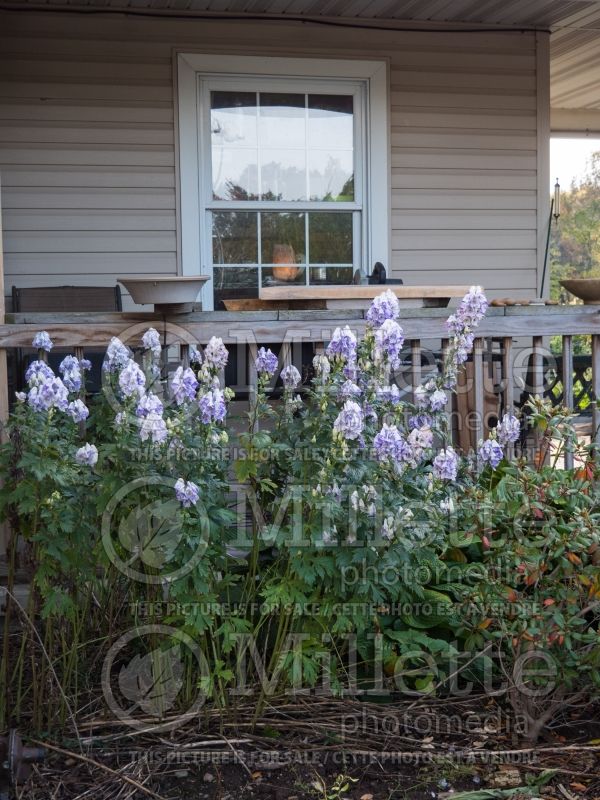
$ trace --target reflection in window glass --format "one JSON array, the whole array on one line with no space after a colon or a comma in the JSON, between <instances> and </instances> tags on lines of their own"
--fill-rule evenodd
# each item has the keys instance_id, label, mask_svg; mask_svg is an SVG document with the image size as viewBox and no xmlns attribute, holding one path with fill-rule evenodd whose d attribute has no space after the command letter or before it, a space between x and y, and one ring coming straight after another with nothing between
<instances>
[{"instance_id":1,"label":"reflection in window glass","mask_svg":"<svg viewBox=\"0 0 600 800\"><path fill-rule=\"evenodd\" d=\"M297 264L306 262L305 227L305 214L292 212L261 212L261 259L263 264Z\"/></svg>"},{"instance_id":2,"label":"reflection in window glass","mask_svg":"<svg viewBox=\"0 0 600 800\"><path fill-rule=\"evenodd\" d=\"M213 200L249 201L258 199L258 183L257 150L234 148L212 147Z\"/></svg>"},{"instance_id":3,"label":"reflection in window glass","mask_svg":"<svg viewBox=\"0 0 600 800\"><path fill-rule=\"evenodd\" d=\"M258 146L256 92L236 92L214 91L211 94L211 118L212 180L214 199L249 200L258 198Z\"/></svg>"},{"instance_id":4,"label":"reflection in window glass","mask_svg":"<svg viewBox=\"0 0 600 800\"><path fill-rule=\"evenodd\" d=\"M259 93L260 106L259 125L259 133L261 148L297 148L304 150L306 146L306 135L305 114L306 98L305 94L280 93Z\"/></svg>"},{"instance_id":5,"label":"reflection in window glass","mask_svg":"<svg viewBox=\"0 0 600 800\"><path fill-rule=\"evenodd\" d=\"M309 271L310 283L318 285L321 284L340 284L347 285L351 284L353 280L354 270L353 266L341 267L328 267L323 266L319 267L311 267Z\"/></svg>"},{"instance_id":6,"label":"reflection in window glass","mask_svg":"<svg viewBox=\"0 0 600 800\"><path fill-rule=\"evenodd\" d=\"M308 144L310 148L319 148L330 142L334 141L339 149L352 150L354 145L353 138L353 97L349 95L308 95L308 131L309 139Z\"/></svg>"},{"instance_id":7,"label":"reflection in window glass","mask_svg":"<svg viewBox=\"0 0 600 800\"><path fill-rule=\"evenodd\" d=\"M271 201L290 201L295 202L305 200L307 196L306 189L306 155L304 150L274 149L263 155L263 162L261 166L261 199Z\"/></svg>"},{"instance_id":8,"label":"reflection in window glass","mask_svg":"<svg viewBox=\"0 0 600 800\"><path fill-rule=\"evenodd\" d=\"M220 211L212 213L212 240L213 264L258 264L258 235L257 222L258 216L255 212L225 211Z\"/></svg>"},{"instance_id":9,"label":"reflection in window glass","mask_svg":"<svg viewBox=\"0 0 600 800\"><path fill-rule=\"evenodd\" d=\"M246 289L256 290L258 285L258 267L217 267L214 271L214 276L215 290Z\"/></svg>"},{"instance_id":10,"label":"reflection in window glass","mask_svg":"<svg viewBox=\"0 0 600 800\"><path fill-rule=\"evenodd\" d=\"M263 267L261 271L262 279L262 286L287 285L304 285L306 282L306 267L302 266L296 266L292 267Z\"/></svg>"},{"instance_id":11,"label":"reflection in window glass","mask_svg":"<svg viewBox=\"0 0 600 800\"><path fill-rule=\"evenodd\" d=\"M353 264L352 227L352 213L321 212L323 213L309 213L309 259L311 265L322 264Z\"/></svg>"},{"instance_id":12,"label":"reflection in window glass","mask_svg":"<svg viewBox=\"0 0 600 800\"><path fill-rule=\"evenodd\" d=\"M330 150L311 151L308 155L310 187L310 200L317 201L350 202L354 201L353 158L353 154L349 152Z\"/></svg>"},{"instance_id":13,"label":"reflection in window glass","mask_svg":"<svg viewBox=\"0 0 600 800\"><path fill-rule=\"evenodd\" d=\"M327 201L350 202L354 200L354 185L353 181L354 163L354 136L353 97L349 95L308 95L308 150L309 198L315 201Z\"/></svg>"}]
</instances>

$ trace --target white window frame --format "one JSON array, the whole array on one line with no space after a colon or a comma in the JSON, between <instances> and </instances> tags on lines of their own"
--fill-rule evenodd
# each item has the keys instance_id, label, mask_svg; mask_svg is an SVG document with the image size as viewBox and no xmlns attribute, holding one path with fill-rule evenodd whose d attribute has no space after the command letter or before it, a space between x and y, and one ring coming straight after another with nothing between
<instances>
[{"instance_id":1,"label":"white window frame","mask_svg":"<svg viewBox=\"0 0 600 800\"><path fill-rule=\"evenodd\" d=\"M316 86L323 80L362 83L365 99L365 119L361 121L364 143L356 142L364 151L364 164L362 208L361 266L367 274L376 260L390 265L390 153L388 110L388 64L382 61L237 56L191 53L179 53L177 60L179 147L179 212L181 239L179 270L182 275L209 274L212 280L204 286L202 297L203 309L213 309L212 254L211 234L207 221L207 188L210 169L201 132L206 125L206 114L211 112L200 100L203 94L202 81L242 76L264 80L267 87L275 81L304 78L307 86ZM315 204L316 211L323 204Z\"/></svg>"}]
</instances>

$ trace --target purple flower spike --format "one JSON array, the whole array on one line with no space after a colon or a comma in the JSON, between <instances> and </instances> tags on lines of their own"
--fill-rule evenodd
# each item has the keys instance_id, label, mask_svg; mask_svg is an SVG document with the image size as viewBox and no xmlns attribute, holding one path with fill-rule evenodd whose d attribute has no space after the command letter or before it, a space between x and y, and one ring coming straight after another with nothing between
<instances>
[{"instance_id":1,"label":"purple flower spike","mask_svg":"<svg viewBox=\"0 0 600 800\"><path fill-rule=\"evenodd\" d=\"M489 464L492 469L496 469L503 457L503 451L501 445L494 439L487 439L480 447L478 453L479 457L484 464Z\"/></svg>"},{"instance_id":2,"label":"purple flower spike","mask_svg":"<svg viewBox=\"0 0 600 800\"><path fill-rule=\"evenodd\" d=\"M513 415L509 413L505 413L501 421L497 426L496 431L498 441L500 445L505 446L508 444L517 442L520 437L520 424L518 419Z\"/></svg>"},{"instance_id":3,"label":"purple flower spike","mask_svg":"<svg viewBox=\"0 0 600 800\"><path fill-rule=\"evenodd\" d=\"M228 352L222 340L222 339L213 336L209 341L204 350L204 358L207 365L217 370L221 370L226 366L228 359Z\"/></svg>"},{"instance_id":4,"label":"purple flower spike","mask_svg":"<svg viewBox=\"0 0 600 800\"><path fill-rule=\"evenodd\" d=\"M398 318L400 311L398 299L394 293L389 289L374 299L366 314L366 318L373 326L378 327L382 325L386 320L394 320Z\"/></svg>"},{"instance_id":5,"label":"purple flower spike","mask_svg":"<svg viewBox=\"0 0 600 800\"><path fill-rule=\"evenodd\" d=\"M301 383L301 377L300 373L296 367L291 364L283 368L280 375L285 388L290 389L294 389Z\"/></svg>"},{"instance_id":6,"label":"purple flower spike","mask_svg":"<svg viewBox=\"0 0 600 800\"><path fill-rule=\"evenodd\" d=\"M46 350L46 352L50 352L53 347L53 343L49 335L46 331L41 331L35 334L32 344L34 348Z\"/></svg>"},{"instance_id":7,"label":"purple flower spike","mask_svg":"<svg viewBox=\"0 0 600 800\"><path fill-rule=\"evenodd\" d=\"M75 456L75 460L79 465L93 466L98 462L98 452L96 446L91 444L86 444L77 450Z\"/></svg>"},{"instance_id":8,"label":"purple flower spike","mask_svg":"<svg viewBox=\"0 0 600 800\"><path fill-rule=\"evenodd\" d=\"M181 405L186 401L190 401L195 398L197 389L199 384L193 371L190 367L185 369L179 365L173 376L171 383L171 393L177 405Z\"/></svg>"},{"instance_id":9,"label":"purple flower spike","mask_svg":"<svg viewBox=\"0 0 600 800\"><path fill-rule=\"evenodd\" d=\"M346 439L355 440L361 436L364 425L364 418L360 406L352 400L345 401L342 411L339 414L334 423L334 432L339 434Z\"/></svg>"},{"instance_id":10,"label":"purple flower spike","mask_svg":"<svg viewBox=\"0 0 600 800\"><path fill-rule=\"evenodd\" d=\"M327 356L332 357L336 356L343 359L354 362L356 356L357 340L355 335L347 325L343 329L339 327L336 329L326 351Z\"/></svg>"},{"instance_id":11,"label":"purple flower spike","mask_svg":"<svg viewBox=\"0 0 600 800\"><path fill-rule=\"evenodd\" d=\"M177 500L182 504L182 506L187 508L198 503L199 497L199 487L194 483L190 481L185 481L183 478L179 478L175 483L174 488Z\"/></svg>"},{"instance_id":12,"label":"purple flower spike","mask_svg":"<svg viewBox=\"0 0 600 800\"><path fill-rule=\"evenodd\" d=\"M259 374L273 375L277 369L278 363L278 358L270 349L266 350L263 346L258 351L257 357L255 360L255 365L256 369Z\"/></svg>"},{"instance_id":13,"label":"purple flower spike","mask_svg":"<svg viewBox=\"0 0 600 800\"><path fill-rule=\"evenodd\" d=\"M449 481L456 480L458 469L458 458L456 452L449 445L445 450L443 449L437 454L433 462L433 473L436 478Z\"/></svg>"}]
</instances>

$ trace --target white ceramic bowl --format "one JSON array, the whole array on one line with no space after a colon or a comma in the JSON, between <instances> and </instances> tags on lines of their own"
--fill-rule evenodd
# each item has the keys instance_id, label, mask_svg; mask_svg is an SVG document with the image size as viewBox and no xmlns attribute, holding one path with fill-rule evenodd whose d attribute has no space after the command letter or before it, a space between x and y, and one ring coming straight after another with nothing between
<instances>
[{"instance_id":1,"label":"white ceramic bowl","mask_svg":"<svg viewBox=\"0 0 600 800\"><path fill-rule=\"evenodd\" d=\"M129 276L117 279L130 294L134 302L138 304L154 304L155 310L167 313L182 313L191 310L203 286L210 278L206 276Z\"/></svg>"}]
</instances>

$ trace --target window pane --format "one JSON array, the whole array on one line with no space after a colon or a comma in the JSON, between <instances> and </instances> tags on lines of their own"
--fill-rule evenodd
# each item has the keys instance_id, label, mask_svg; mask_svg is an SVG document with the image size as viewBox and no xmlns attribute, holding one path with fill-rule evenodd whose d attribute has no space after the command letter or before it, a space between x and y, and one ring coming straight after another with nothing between
<instances>
[{"instance_id":1,"label":"window pane","mask_svg":"<svg viewBox=\"0 0 600 800\"><path fill-rule=\"evenodd\" d=\"M213 264L257 264L258 257L257 214L253 212L230 212L212 212L212 234Z\"/></svg>"},{"instance_id":2,"label":"window pane","mask_svg":"<svg viewBox=\"0 0 600 800\"><path fill-rule=\"evenodd\" d=\"M224 300L254 298L258 297L258 267L215 267L213 278L214 305L216 310L225 310Z\"/></svg>"},{"instance_id":3,"label":"window pane","mask_svg":"<svg viewBox=\"0 0 600 800\"><path fill-rule=\"evenodd\" d=\"M343 284L347 285L352 284L353 280L354 268L349 266L347 267L328 267L323 266L319 267L310 267L309 273L310 283L314 285L329 284Z\"/></svg>"},{"instance_id":4,"label":"window pane","mask_svg":"<svg viewBox=\"0 0 600 800\"><path fill-rule=\"evenodd\" d=\"M260 93L259 137L261 170L261 199L294 201L306 199L306 102L304 94L282 93Z\"/></svg>"},{"instance_id":5,"label":"window pane","mask_svg":"<svg viewBox=\"0 0 600 800\"><path fill-rule=\"evenodd\" d=\"M284 267L263 267L261 271L262 275L262 285L266 287L271 286L292 285L304 285L306 282L306 266L286 266Z\"/></svg>"},{"instance_id":6,"label":"window pane","mask_svg":"<svg viewBox=\"0 0 600 800\"><path fill-rule=\"evenodd\" d=\"M304 150L306 145L306 136L305 113L306 100L304 94L282 93L260 93L260 113L259 132L261 148L298 148Z\"/></svg>"},{"instance_id":7,"label":"window pane","mask_svg":"<svg viewBox=\"0 0 600 800\"><path fill-rule=\"evenodd\" d=\"M324 264L353 264L352 230L352 212L344 213L309 213L309 259L311 265Z\"/></svg>"},{"instance_id":8,"label":"window pane","mask_svg":"<svg viewBox=\"0 0 600 800\"><path fill-rule=\"evenodd\" d=\"M342 202L352 202L354 199L353 156L352 152L341 152L333 150L319 150L309 152L308 156L310 185L309 183L310 200Z\"/></svg>"},{"instance_id":9,"label":"window pane","mask_svg":"<svg viewBox=\"0 0 600 800\"><path fill-rule=\"evenodd\" d=\"M292 212L262 212L261 217L261 259L263 264L274 264L286 267L306 263L305 226L305 214ZM279 273L283 274L284 270L280 268Z\"/></svg>"},{"instance_id":10,"label":"window pane","mask_svg":"<svg viewBox=\"0 0 600 800\"><path fill-rule=\"evenodd\" d=\"M257 144L257 117L256 92L238 92L212 91L211 96L211 131L213 194L214 199L258 199Z\"/></svg>"},{"instance_id":11,"label":"window pane","mask_svg":"<svg viewBox=\"0 0 600 800\"><path fill-rule=\"evenodd\" d=\"M304 151L298 150L275 150L269 149L262 157L261 177L262 185L261 200L299 201L306 199L306 155Z\"/></svg>"},{"instance_id":12,"label":"window pane","mask_svg":"<svg viewBox=\"0 0 600 800\"><path fill-rule=\"evenodd\" d=\"M213 145L250 146L257 147L257 119L256 92L250 92L212 91L211 96L211 136Z\"/></svg>"},{"instance_id":13,"label":"window pane","mask_svg":"<svg viewBox=\"0 0 600 800\"><path fill-rule=\"evenodd\" d=\"M309 199L320 201L341 201L350 202L354 200L353 174L354 170L353 97L349 95L308 95L308 147Z\"/></svg>"},{"instance_id":14,"label":"window pane","mask_svg":"<svg viewBox=\"0 0 600 800\"><path fill-rule=\"evenodd\" d=\"M257 296L258 288L258 267L217 267L214 271L214 286L215 292L223 290L236 289L253 290L253 296ZM247 296L245 293L239 296Z\"/></svg>"},{"instance_id":15,"label":"window pane","mask_svg":"<svg viewBox=\"0 0 600 800\"><path fill-rule=\"evenodd\" d=\"M337 148L353 150L353 97L349 95L308 95L308 116L309 148L322 147L324 143L335 141Z\"/></svg>"},{"instance_id":16,"label":"window pane","mask_svg":"<svg viewBox=\"0 0 600 800\"><path fill-rule=\"evenodd\" d=\"M213 147L212 152L213 200L258 200L258 193L257 150L237 148Z\"/></svg>"}]
</instances>

